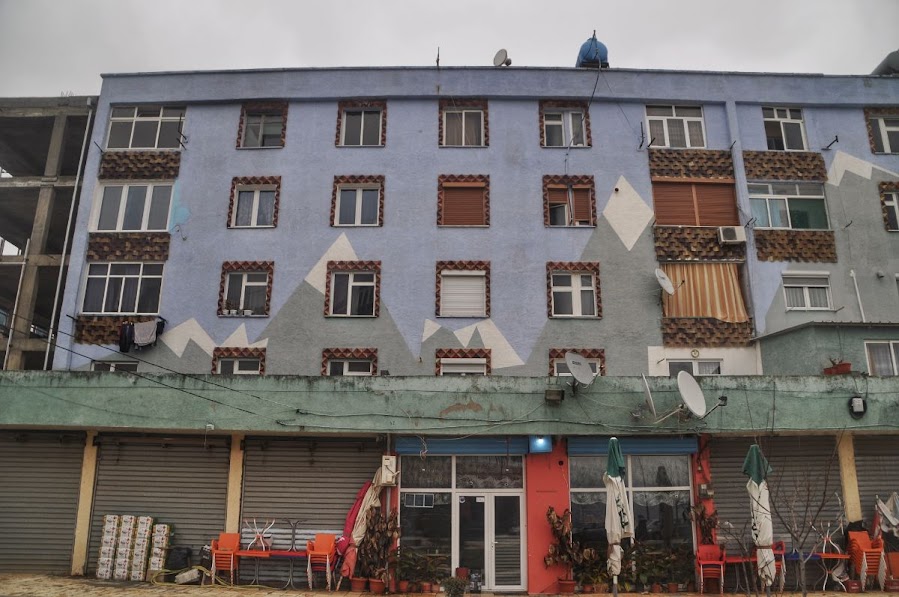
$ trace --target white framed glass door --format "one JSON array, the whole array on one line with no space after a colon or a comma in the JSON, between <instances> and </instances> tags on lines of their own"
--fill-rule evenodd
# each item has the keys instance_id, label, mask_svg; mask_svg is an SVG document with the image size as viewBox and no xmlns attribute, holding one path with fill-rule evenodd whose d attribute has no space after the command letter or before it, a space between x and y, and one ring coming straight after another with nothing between
<instances>
[{"instance_id":1,"label":"white framed glass door","mask_svg":"<svg viewBox=\"0 0 899 597\"><path fill-rule=\"evenodd\" d=\"M519 591L525 589L524 568L523 496L519 493L509 494L459 491L456 495L454 507L455 531L453 538L454 567L468 568L470 578L480 580L482 589L493 591Z\"/></svg>"}]
</instances>

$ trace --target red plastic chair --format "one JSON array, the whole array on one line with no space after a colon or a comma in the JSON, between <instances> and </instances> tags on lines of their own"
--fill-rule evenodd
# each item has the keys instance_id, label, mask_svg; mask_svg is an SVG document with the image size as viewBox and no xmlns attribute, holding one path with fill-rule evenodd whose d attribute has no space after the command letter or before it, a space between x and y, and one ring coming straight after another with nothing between
<instances>
[{"instance_id":1,"label":"red plastic chair","mask_svg":"<svg viewBox=\"0 0 899 597\"><path fill-rule=\"evenodd\" d=\"M218 572L229 572L230 584L234 585L238 575L238 557L236 553L240 548L240 533L221 533L218 540L212 540L211 545L212 567L211 572L213 584L214 583Z\"/></svg>"},{"instance_id":2,"label":"red plastic chair","mask_svg":"<svg viewBox=\"0 0 899 597\"><path fill-rule=\"evenodd\" d=\"M719 592L723 595L725 568L725 558L726 552L724 546L712 545L698 545L696 555L696 560L700 585L700 593L704 593L705 579L713 579L717 581L719 586Z\"/></svg>"},{"instance_id":3,"label":"red plastic chair","mask_svg":"<svg viewBox=\"0 0 899 597\"><path fill-rule=\"evenodd\" d=\"M326 575L327 590L331 591L332 575L332 571L336 570L336 561L337 557L336 542L336 535L326 533L316 534L314 541L307 541L307 572L309 589L313 589L313 571L324 571Z\"/></svg>"},{"instance_id":4,"label":"red plastic chair","mask_svg":"<svg viewBox=\"0 0 899 597\"><path fill-rule=\"evenodd\" d=\"M849 543L848 552L854 570L862 582L863 587L867 586L870 578L876 578L882 590L884 590L885 580L885 564L883 543L880 538L872 540L866 531L848 531Z\"/></svg>"}]
</instances>

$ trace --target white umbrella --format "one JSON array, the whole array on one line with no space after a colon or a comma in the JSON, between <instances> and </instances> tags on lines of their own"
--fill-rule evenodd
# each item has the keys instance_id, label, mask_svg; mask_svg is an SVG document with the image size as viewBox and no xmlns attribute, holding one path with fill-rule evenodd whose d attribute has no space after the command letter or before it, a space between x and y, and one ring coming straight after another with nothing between
<instances>
[{"instance_id":1,"label":"white umbrella","mask_svg":"<svg viewBox=\"0 0 899 597\"><path fill-rule=\"evenodd\" d=\"M612 437L609 441L607 464L607 468L603 476L603 480L607 493L605 528L609 545L607 568L613 579L613 594L618 595L618 576L621 572L622 550L620 543L623 538L634 538L632 523L633 513L628 499L623 477L625 472L624 461L617 438Z\"/></svg>"},{"instance_id":2,"label":"white umbrella","mask_svg":"<svg viewBox=\"0 0 899 597\"><path fill-rule=\"evenodd\" d=\"M380 507L380 494L383 487L384 469L380 466L373 477L372 483L362 499L351 535L352 541L344 557L344 563L341 570L341 577L338 581L337 589L339 590L343 576L352 577L355 573L357 550L365 535L372 507Z\"/></svg>"},{"instance_id":3,"label":"white umbrella","mask_svg":"<svg viewBox=\"0 0 899 597\"><path fill-rule=\"evenodd\" d=\"M772 549L773 537L773 531L768 484L766 478L772 470L757 444L753 444L750 448L743 465L743 473L748 476L747 489L750 499L750 510L752 522L752 534L756 549L758 575L768 592L776 577L776 568L774 554Z\"/></svg>"}]
</instances>

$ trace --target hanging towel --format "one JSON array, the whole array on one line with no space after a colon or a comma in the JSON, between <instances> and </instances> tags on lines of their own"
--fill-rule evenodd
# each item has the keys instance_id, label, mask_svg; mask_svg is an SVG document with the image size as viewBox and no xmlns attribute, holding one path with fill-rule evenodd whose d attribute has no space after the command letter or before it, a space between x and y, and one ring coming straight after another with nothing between
<instances>
[{"instance_id":1,"label":"hanging towel","mask_svg":"<svg viewBox=\"0 0 899 597\"><path fill-rule=\"evenodd\" d=\"M121 352L129 352L134 338L134 327L132 323L128 322L121 323L119 338L119 348Z\"/></svg>"},{"instance_id":2,"label":"hanging towel","mask_svg":"<svg viewBox=\"0 0 899 597\"><path fill-rule=\"evenodd\" d=\"M156 341L157 329L157 321L150 321L148 322L140 322L134 324L134 332L133 343L139 347L151 345Z\"/></svg>"}]
</instances>

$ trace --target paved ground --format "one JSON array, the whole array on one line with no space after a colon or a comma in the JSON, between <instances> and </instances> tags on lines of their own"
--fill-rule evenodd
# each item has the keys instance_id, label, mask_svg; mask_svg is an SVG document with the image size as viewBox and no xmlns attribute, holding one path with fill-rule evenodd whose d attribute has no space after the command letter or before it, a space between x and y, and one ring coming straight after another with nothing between
<instances>
[{"instance_id":1,"label":"paved ground","mask_svg":"<svg viewBox=\"0 0 899 597\"><path fill-rule=\"evenodd\" d=\"M291 595L309 597L343 597L347 595L346 591L328 593L293 590L287 591L266 588L241 586L237 588L218 586L181 586L169 584L129 583L114 581L101 581L93 579L33 574L0 574L0 597L151 597L172 595L182 597L267 597ZM864 597L893 597L892 593L866 592ZM835 597L836 593L809 592L809 597ZM683 594L682 597L699 597L693 594ZM491 597L490 593L483 593L482 597ZM787 592L786 595L801 595Z\"/></svg>"}]
</instances>

